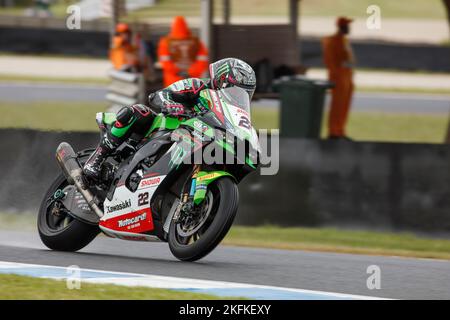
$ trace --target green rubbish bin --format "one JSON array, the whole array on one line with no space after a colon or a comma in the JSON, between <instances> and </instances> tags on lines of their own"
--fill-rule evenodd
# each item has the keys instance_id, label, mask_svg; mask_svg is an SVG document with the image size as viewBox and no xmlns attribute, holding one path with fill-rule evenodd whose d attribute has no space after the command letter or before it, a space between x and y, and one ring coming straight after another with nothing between
<instances>
[{"instance_id":1,"label":"green rubbish bin","mask_svg":"<svg viewBox=\"0 0 450 320\"><path fill-rule=\"evenodd\" d=\"M276 91L279 92L281 105L280 114L280 137L320 138L320 135L326 90L332 87L331 83L326 81L310 79L303 77L297 77L280 80L274 86Z\"/></svg>"}]
</instances>

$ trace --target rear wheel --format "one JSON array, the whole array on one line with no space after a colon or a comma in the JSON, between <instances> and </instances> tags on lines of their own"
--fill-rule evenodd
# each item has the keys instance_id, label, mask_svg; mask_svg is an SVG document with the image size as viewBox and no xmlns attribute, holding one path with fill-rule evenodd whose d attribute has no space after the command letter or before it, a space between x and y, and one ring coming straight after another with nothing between
<instances>
[{"instance_id":1,"label":"rear wheel","mask_svg":"<svg viewBox=\"0 0 450 320\"><path fill-rule=\"evenodd\" d=\"M38 229L41 240L47 247L53 250L64 251L76 251L81 249L91 242L97 236L100 231L97 225L90 225L75 219L70 215L68 211L60 201L58 201L57 193L62 191L69 184L61 173L52 184L45 195L40 207L38 215Z\"/></svg>"},{"instance_id":2,"label":"rear wheel","mask_svg":"<svg viewBox=\"0 0 450 320\"><path fill-rule=\"evenodd\" d=\"M194 261L202 258L211 252L222 240L229 230L234 220L238 207L238 190L235 182L228 177L224 177L217 180L208 186L207 194L204 201L196 210L189 214L182 213L180 217L176 223L171 223L168 240L170 249L174 256L183 261Z\"/></svg>"}]
</instances>

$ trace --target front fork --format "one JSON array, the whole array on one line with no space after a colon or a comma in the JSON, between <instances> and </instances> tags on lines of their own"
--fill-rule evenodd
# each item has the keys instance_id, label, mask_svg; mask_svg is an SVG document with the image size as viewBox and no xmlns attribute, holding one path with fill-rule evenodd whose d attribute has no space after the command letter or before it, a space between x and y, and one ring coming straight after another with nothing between
<instances>
[{"instance_id":1,"label":"front fork","mask_svg":"<svg viewBox=\"0 0 450 320\"><path fill-rule=\"evenodd\" d=\"M191 175L190 184L189 186L189 178L186 182L183 188L181 199L174 214L173 219L174 221L178 221L179 218L182 211L192 210L194 204L193 200L195 195L196 185L197 173L201 171L200 165L195 165Z\"/></svg>"},{"instance_id":2,"label":"front fork","mask_svg":"<svg viewBox=\"0 0 450 320\"><path fill-rule=\"evenodd\" d=\"M196 165L194 168L189 185L188 180L183 189L183 192L181 196L181 200L174 214L173 220L178 221L179 216L182 211L190 211L196 206L200 205L206 197L207 189L208 185L219 178L224 176L228 176L234 179L232 175L225 171L209 171L211 172L202 171L200 165Z\"/></svg>"}]
</instances>

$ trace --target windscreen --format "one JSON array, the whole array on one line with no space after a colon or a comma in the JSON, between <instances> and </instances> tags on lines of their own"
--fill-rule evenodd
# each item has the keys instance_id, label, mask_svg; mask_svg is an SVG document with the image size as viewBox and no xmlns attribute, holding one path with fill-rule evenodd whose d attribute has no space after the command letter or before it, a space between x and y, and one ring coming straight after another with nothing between
<instances>
[{"instance_id":1,"label":"windscreen","mask_svg":"<svg viewBox=\"0 0 450 320\"><path fill-rule=\"evenodd\" d=\"M248 93L243 89L235 86L233 87L225 88L218 91L218 92L225 102L234 106L240 108L244 110L249 114L250 114L250 101Z\"/></svg>"}]
</instances>

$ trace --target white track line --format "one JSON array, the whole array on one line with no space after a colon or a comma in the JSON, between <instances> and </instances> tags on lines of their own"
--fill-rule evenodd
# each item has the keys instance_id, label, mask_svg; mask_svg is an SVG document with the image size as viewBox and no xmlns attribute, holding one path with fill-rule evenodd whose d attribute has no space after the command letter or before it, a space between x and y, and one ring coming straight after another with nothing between
<instances>
[{"instance_id":1,"label":"white track line","mask_svg":"<svg viewBox=\"0 0 450 320\"><path fill-rule=\"evenodd\" d=\"M343 299L374 300L383 299L378 297L329 292L270 286L230 282L206 280L187 278L154 275L109 271L80 268L81 274L81 282L101 284L111 284L129 286L138 286L158 288L201 292L224 295L232 289L242 292L244 296L255 291L249 297L260 296L271 299L271 294L275 294L272 299L280 294L289 298L296 299ZM62 280L71 277L69 269L65 267L0 261L0 274L4 273L27 275L36 277L56 279Z\"/></svg>"}]
</instances>

